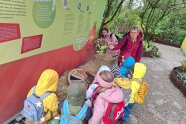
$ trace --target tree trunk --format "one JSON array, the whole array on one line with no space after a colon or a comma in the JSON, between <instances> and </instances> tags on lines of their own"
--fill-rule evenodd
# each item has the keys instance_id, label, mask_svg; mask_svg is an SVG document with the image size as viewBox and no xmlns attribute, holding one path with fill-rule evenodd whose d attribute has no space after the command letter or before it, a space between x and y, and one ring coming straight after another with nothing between
<instances>
[{"instance_id":1,"label":"tree trunk","mask_svg":"<svg viewBox=\"0 0 186 124\"><path fill-rule=\"evenodd\" d=\"M99 33L99 38L101 35L101 29L105 26L111 22L118 13L121 8L123 3L124 3L125 0L121 0L118 5L115 11L113 13L112 11L113 15L111 15L111 12L112 10L113 12L112 8L113 10L112 4L113 6L113 2L116 0L107 0L107 5L105 9L104 14L100 28ZM109 17L110 15L110 19L108 19Z\"/></svg>"}]
</instances>

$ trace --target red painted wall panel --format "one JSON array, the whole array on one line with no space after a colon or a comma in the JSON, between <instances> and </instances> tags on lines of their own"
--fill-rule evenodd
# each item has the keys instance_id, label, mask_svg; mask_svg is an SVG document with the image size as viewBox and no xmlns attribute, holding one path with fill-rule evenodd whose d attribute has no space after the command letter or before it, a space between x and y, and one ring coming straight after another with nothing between
<instances>
[{"instance_id":1,"label":"red painted wall panel","mask_svg":"<svg viewBox=\"0 0 186 124\"><path fill-rule=\"evenodd\" d=\"M64 48L58 49L37 55L19 60L12 62L6 64L0 65L0 101L1 99L0 106L0 123L4 122L5 121L21 110L23 106L23 102L30 88L36 84L39 77L43 70L50 68L55 70L61 75L64 71L78 66L84 63L94 55L94 49L93 40L89 40L85 46L79 51L74 51L72 47L74 46L69 46Z\"/></svg>"}]
</instances>

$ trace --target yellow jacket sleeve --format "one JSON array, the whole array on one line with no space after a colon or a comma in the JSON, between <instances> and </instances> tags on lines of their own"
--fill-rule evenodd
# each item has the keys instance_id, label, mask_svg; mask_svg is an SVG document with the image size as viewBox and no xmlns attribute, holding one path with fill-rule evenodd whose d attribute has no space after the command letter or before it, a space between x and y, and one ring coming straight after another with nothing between
<instances>
[{"instance_id":1,"label":"yellow jacket sleeve","mask_svg":"<svg viewBox=\"0 0 186 124\"><path fill-rule=\"evenodd\" d=\"M51 117L50 113L51 111L54 118L56 116L58 112L57 113L58 107L58 102L59 104L56 94L53 93L51 94L46 98L43 100L44 107L44 111L47 112L48 110L48 112L45 116L45 120L49 120Z\"/></svg>"},{"instance_id":2,"label":"yellow jacket sleeve","mask_svg":"<svg viewBox=\"0 0 186 124\"><path fill-rule=\"evenodd\" d=\"M137 92L138 92L140 85L138 82L134 81L132 81L131 88L132 91L131 94L130 98L129 103L135 103L134 97Z\"/></svg>"}]
</instances>

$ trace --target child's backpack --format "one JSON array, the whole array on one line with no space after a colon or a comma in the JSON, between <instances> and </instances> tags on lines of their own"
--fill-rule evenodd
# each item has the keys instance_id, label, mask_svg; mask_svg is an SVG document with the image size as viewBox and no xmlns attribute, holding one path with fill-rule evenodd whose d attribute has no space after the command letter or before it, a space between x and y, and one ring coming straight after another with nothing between
<instances>
[{"instance_id":1,"label":"child's backpack","mask_svg":"<svg viewBox=\"0 0 186 124\"><path fill-rule=\"evenodd\" d=\"M100 86L99 86L95 88L91 97L91 101L93 104L99 94L102 92L103 92L109 88L104 88ZM99 82L96 82L94 83L99 85Z\"/></svg>"},{"instance_id":2,"label":"child's backpack","mask_svg":"<svg viewBox=\"0 0 186 124\"><path fill-rule=\"evenodd\" d=\"M78 114L74 116L70 114L68 103L68 100L65 100L63 104L63 112L64 112L62 116L61 115L60 124L82 124L82 120L86 113L88 109L88 105L86 104L84 104L81 110Z\"/></svg>"},{"instance_id":3,"label":"child's backpack","mask_svg":"<svg viewBox=\"0 0 186 124\"><path fill-rule=\"evenodd\" d=\"M24 102L24 107L21 113L21 114L29 120L35 122L41 122L45 121L44 118L45 114L44 116L45 112L44 113L43 99L44 99L50 95L51 93L52 92L47 92L40 96L41 97L36 96L36 86L34 86L32 95L27 98Z\"/></svg>"},{"instance_id":4,"label":"child's backpack","mask_svg":"<svg viewBox=\"0 0 186 124\"><path fill-rule=\"evenodd\" d=\"M106 112L103 118L103 120L104 124L117 124L118 120L122 118L124 115L124 109L125 105L123 100L122 102L118 103L109 103L108 107L107 108Z\"/></svg>"},{"instance_id":5,"label":"child's backpack","mask_svg":"<svg viewBox=\"0 0 186 124\"><path fill-rule=\"evenodd\" d=\"M136 103L141 104L143 104L145 96L146 96L148 88L148 83L144 82L143 81L140 85L138 92L135 94L134 99L136 102Z\"/></svg>"}]
</instances>

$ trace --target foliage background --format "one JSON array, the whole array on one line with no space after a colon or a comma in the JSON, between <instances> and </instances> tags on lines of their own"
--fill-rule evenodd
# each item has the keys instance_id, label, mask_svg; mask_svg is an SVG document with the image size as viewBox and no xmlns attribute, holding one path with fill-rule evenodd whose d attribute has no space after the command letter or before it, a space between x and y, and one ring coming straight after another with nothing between
<instances>
[{"instance_id":1,"label":"foliage background","mask_svg":"<svg viewBox=\"0 0 186 124\"><path fill-rule=\"evenodd\" d=\"M145 40L149 41L150 40L154 41L154 39L158 39L162 41L163 42L169 42L173 44L176 44L181 45L182 42L186 35L186 0L108 0L107 5L105 9L105 14L104 14L101 27L106 26L113 32L120 35L121 36L126 32L127 32L130 26L133 25L141 25L144 35Z\"/></svg>"}]
</instances>

